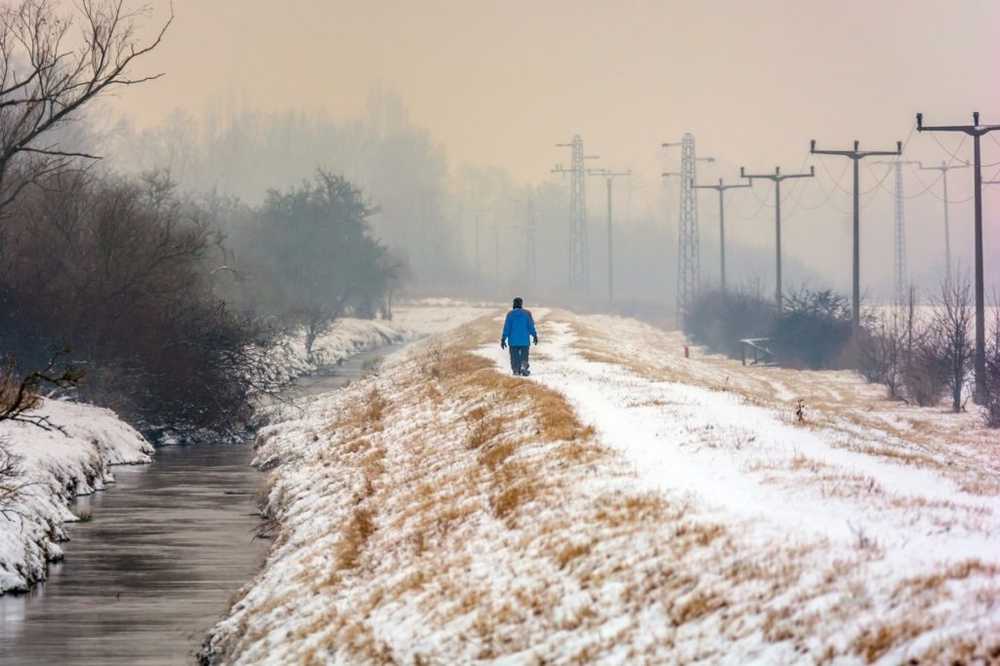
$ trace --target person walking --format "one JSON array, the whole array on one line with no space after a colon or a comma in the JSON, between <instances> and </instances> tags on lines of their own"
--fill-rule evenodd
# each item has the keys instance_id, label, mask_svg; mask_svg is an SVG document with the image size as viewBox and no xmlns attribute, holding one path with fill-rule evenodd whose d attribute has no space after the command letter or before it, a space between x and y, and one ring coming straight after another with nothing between
<instances>
[{"instance_id":1,"label":"person walking","mask_svg":"<svg viewBox=\"0 0 1000 666\"><path fill-rule=\"evenodd\" d=\"M531 340L537 345L538 339L532 315L530 311L523 308L523 299L516 296L513 300L513 308L506 316L500 343L501 349L509 347L512 373L517 376L526 376L530 375L529 364L529 348Z\"/></svg>"}]
</instances>

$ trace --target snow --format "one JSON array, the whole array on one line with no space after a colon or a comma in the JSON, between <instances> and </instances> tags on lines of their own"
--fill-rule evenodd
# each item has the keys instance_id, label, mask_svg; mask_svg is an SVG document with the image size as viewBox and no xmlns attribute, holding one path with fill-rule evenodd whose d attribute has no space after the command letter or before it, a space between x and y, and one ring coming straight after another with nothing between
<instances>
[{"instance_id":1,"label":"snow","mask_svg":"<svg viewBox=\"0 0 1000 666\"><path fill-rule=\"evenodd\" d=\"M7 421L0 423L0 441L19 458L22 474L16 481L21 490L10 507L0 513L0 592L25 591L32 584L45 578L47 563L62 558L61 542L67 540L62 524L79 519L67 508L72 498L102 490L115 480L110 465L149 463L154 449L137 431L119 419L112 411L85 404L51 400L46 400L32 415L44 416L65 431L45 430L31 424Z\"/></svg>"},{"instance_id":2,"label":"snow","mask_svg":"<svg viewBox=\"0 0 1000 666\"><path fill-rule=\"evenodd\" d=\"M996 435L984 429L976 416L895 404L851 373L752 368L695 350L686 360L681 337L628 319L535 309L542 344L532 348L532 378L509 378L506 354L497 348L498 311L413 345L387 360L378 373L313 401L298 418L268 427L257 440L257 462L271 469L264 505L277 534L265 568L211 634L207 656L231 664L334 663L778 663L874 663L984 661L1000 652L1000 492ZM804 423L793 415L799 398L807 404ZM427 332L443 320L424 313Z\"/></svg>"},{"instance_id":3,"label":"snow","mask_svg":"<svg viewBox=\"0 0 1000 666\"><path fill-rule=\"evenodd\" d=\"M25 591L34 583L45 579L48 562L60 559L63 554L61 543L67 539L63 523L79 520L68 508L74 497L102 490L114 481L111 465L150 463L155 450L140 434L109 410L74 402L46 400L34 416L45 416L65 431L44 430L30 424L7 422L0 423L0 439L20 460L21 475L15 482L23 488L15 504L0 516L0 592ZM323 365L334 365L357 353L417 338L431 331L462 324L481 315L484 308L451 302L433 307L421 305L399 307L393 322L342 318L315 342L313 355L306 355L302 338L290 338L271 352L272 358L283 366L289 378L313 372Z\"/></svg>"},{"instance_id":4,"label":"snow","mask_svg":"<svg viewBox=\"0 0 1000 666\"><path fill-rule=\"evenodd\" d=\"M493 309L480 305L470 305L447 299L427 299L411 304L396 306L392 320L376 320L345 317L336 320L329 330L318 337L313 346L312 355L306 352L304 334L290 335L279 341L270 352L271 361L280 368L285 378L290 379L315 372L324 366L337 365L351 356L388 345L399 344L470 321Z\"/></svg>"}]
</instances>

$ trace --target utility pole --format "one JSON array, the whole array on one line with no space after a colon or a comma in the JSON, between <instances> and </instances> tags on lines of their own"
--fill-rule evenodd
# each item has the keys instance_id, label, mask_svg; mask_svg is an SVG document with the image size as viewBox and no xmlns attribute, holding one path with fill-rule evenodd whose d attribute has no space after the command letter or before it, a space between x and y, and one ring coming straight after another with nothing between
<instances>
[{"instance_id":1,"label":"utility pole","mask_svg":"<svg viewBox=\"0 0 1000 666\"><path fill-rule=\"evenodd\" d=\"M512 202L524 206L524 222L513 226L517 229L523 231L524 249L524 265L528 286L536 284L537 273L535 239L536 241L536 224L535 205L533 197L529 195L528 199L513 198Z\"/></svg>"},{"instance_id":2,"label":"utility pole","mask_svg":"<svg viewBox=\"0 0 1000 666\"><path fill-rule=\"evenodd\" d=\"M563 144L556 144L556 147L571 147L571 166L567 169L557 164L551 173L571 173L571 185L569 251L569 286L586 292L589 288L589 246L587 232L584 160L599 158L595 155L585 155L582 138L578 135L574 135L571 143Z\"/></svg>"},{"instance_id":3,"label":"utility pole","mask_svg":"<svg viewBox=\"0 0 1000 666\"><path fill-rule=\"evenodd\" d=\"M528 206L528 216L526 221L525 236L526 251L525 254L526 269L529 285L534 286L537 281L536 248L536 221L534 201L529 199Z\"/></svg>"},{"instance_id":4,"label":"utility pole","mask_svg":"<svg viewBox=\"0 0 1000 666\"><path fill-rule=\"evenodd\" d=\"M677 320L679 324L700 290L700 244L697 214L697 200L692 186L696 179L696 165L698 161L715 162L713 157L697 158L695 148L695 139L692 133L685 133L680 142L666 142L661 145L665 148L681 146L681 179L677 276L676 295Z\"/></svg>"},{"instance_id":5,"label":"utility pole","mask_svg":"<svg viewBox=\"0 0 1000 666\"><path fill-rule=\"evenodd\" d=\"M906 302L909 285L906 244L906 235L904 213L904 183L902 165L919 165L919 161L905 161L897 159L893 161L877 161L872 164L893 166L895 172L894 199L894 294L894 302L898 307Z\"/></svg>"},{"instance_id":6,"label":"utility pole","mask_svg":"<svg viewBox=\"0 0 1000 666\"><path fill-rule=\"evenodd\" d=\"M921 163L918 169L940 171L942 175L944 215L945 264L946 268L946 279L949 280L953 279L952 261L951 240L949 214L948 185L948 170L967 168L970 166L968 162L963 162L960 164L949 165L943 159L940 166L925 166Z\"/></svg>"},{"instance_id":7,"label":"utility pole","mask_svg":"<svg viewBox=\"0 0 1000 666\"><path fill-rule=\"evenodd\" d=\"M1000 125L980 125L979 112L973 112L973 125L940 126L924 127L922 113L916 113L917 131L961 132L973 137L974 151L974 192L975 234L974 249L975 271L976 330L975 371L975 401L979 404L983 404L987 396L985 351L985 305L982 208L981 137L989 132L1000 129Z\"/></svg>"},{"instance_id":8,"label":"utility pole","mask_svg":"<svg viewBox=\"0 0 1000 666\"><path fill-rule=\"evenodd\" d=\"M740 177L749 180L751 186L755 179L771 180L775 185L775 226L776 274L776 282L775 301L779 314L783 309L782 272L781 219L781 184L785 179L806 178L815 177L815 167L810 165L810 173L781 174L780 166L776 166L773 174L746 174L743 166L740 167Z\"/></svg>"},{"instance_id":9,"label":"utility pole","mask_svg":"<svg viewBox=\"0 0 1000 666\"><path fill-rule=\"evenodd\" d=\"M481 213L477 211L475 218L475 267L478 285L481 289L482 285L482 274L480 258L480 219Z\"/></svg>"},{"instance_id":10,"label":"utility pole","mask_svg":"<svg viewBox=\"0 0 1000 666\"><path fill-rule=\"evenodd\" d=\"M500 246L499 223L494 217L495 254L495 287L499 293L500 287L500 262L499 264Z\"/></svg>"},{"instance_id":11,"label":"utility pole","mask_svg":"<svg viewBox=\"0 0 1000 666\"><path fill-rule=\"evenodd\" d=\"M718 191L719 211L720 247L720 265L721 287L722 292L726 293L726 260L725 237L724 198L725 191L732 189L748 188L752 187L752 183L736 184L724 184L723 179L719 178L718 185L697 185L692 182L692 189L710 189Z\"/></svg>"},{"instance_id":12,"label":"utility pole","mask_svg":"<svg viewBox=\"0 0 1000 666\"><path fill-rule=\"evenodd\" d=\"M898 156L902 154L902 142L897 141L896 151L859 151L859 141L855 140L853 150L817 150L815 146L816 141L812 140L810 144L810 153L840 156L851 158L853 165L853 250L852 293L853 325L856 330L860 324L860 186L859 165L861 159L873 156Z\"/></svg>"},{"instance_id":13,"label":"utility pole","mask_svg":"<svg viewBox=\"0 0 1000 666\"><path fill-rule=\"evenodd\" d=\"M613 260L614 254L613 248L612 209L612 199L613 181L615 177L622 176L631 176L631 170L621 172L617 172L607 169L588 169L588 175L603 176L606 180L607 204L607 267L608 295L609 305L614 303L614 264Z\"/></svg>"}]
</instances>

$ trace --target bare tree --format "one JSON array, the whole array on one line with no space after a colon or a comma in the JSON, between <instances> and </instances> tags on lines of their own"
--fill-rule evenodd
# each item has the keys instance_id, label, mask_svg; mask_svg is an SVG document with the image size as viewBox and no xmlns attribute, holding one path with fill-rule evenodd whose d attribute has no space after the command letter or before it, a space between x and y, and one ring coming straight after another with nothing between
<instances>
[{"instance_id":1,"label":"bare tree","mask_svg":"<svg viewBox=\"0 0 1000 666\"><path fill-rule=\"evenodd\" d=\"M57 369L61 354L55 354L50 360L45 369L20 376L12 356L8 356L0 367L0 421L16 421L28 423L47 429L61 430L58 426L53 424L44 416L29 413L41 404L39 390L44 383L57 388L68 388L76 385L82 377L82 373L72 369Z\"/></svg>"},{"instance_id":2,"label":"bare tree","mask_svg":"<svg viewBox=\"0 0 1000 666\"><path fill-rule=\"evenodd\" d=\"M906 371L914 351L914 344L922 335L915 327L915 290L911 287L906 305L897 305L887 309L881 309L866 317L866 325L859 343L859 370L868 382L885 384L892 399L903 399Z\"/></svg>"},{"instance_id":3,"label":"bare tree","mask_svg":"<svg viewBox=\"0 0 1000 666\"><path fill-rule=\"evenodd\" d=\"M992 329L987 348L987 395L985 419L988 426L992 428L1000 428L1000 300L995 293L994 300Z\"/></svg>"},{"instance_id":4,"label":"bare tree","mask_svg":"<svg viewBox=\"0 0 1000 666\"><path fill-rule=\"evenodd\" d=\"M9 518L8 514L16 512L15 504L26 484L21 479L20 458L11 451L6 441L0 439L0 517Z\"/></svg>"},{"instance_id":5,"label":"bare tree","mask_svg":"<svg viewBox=\"0 0 1000 666\"><path fill-rule=\"evenodd\" d=\"M940 358L946 371L947 385L951 393L953 411L958 412L962 410L963 404L962 397L973 359L973 343L971 334L974 312L971 302L969 280L960 278L955 280L946 280L941 287L941 300L936 304L932 327L933 334Z\"/></svg>"},{"instance_id":6,"label":"bare tree","mask_svg":"<svg viewBox=\"0 0 1000 666\"><path fill-rule=\"evenodd\" d=\"M149 41L143 41L137 36L138 20L145 10L130 11L123 0L78 0L76 16L60 15L54 0L21 0L15 4L0 8L0 212L28 186L47 175L65 169L75 158L98 159L95 155L65 147L53 138L59 128L75 119L75 114L92 100L114 88L133 85L159 78L163 74L137 75L132 72L135 62L159 46L173 18L173 13Z\"/></svg>"}]
</instances>

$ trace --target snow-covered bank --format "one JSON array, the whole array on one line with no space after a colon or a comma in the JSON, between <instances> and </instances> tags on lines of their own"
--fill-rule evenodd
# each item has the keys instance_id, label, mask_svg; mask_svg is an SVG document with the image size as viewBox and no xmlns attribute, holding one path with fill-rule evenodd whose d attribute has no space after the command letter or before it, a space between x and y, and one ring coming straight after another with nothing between
<instances>
[{"instance_id":1,"label":"snow-covered bank","mask_svg":"<svg viewBox=\"0 0 1000 666\"><path fill-rule=\"evenodd\" d=\"M0 592L25 591L34 583L44 579L48 562L62 558L61 542L66 540L63 523L79 519L67 507L74 497L101 490L114 480L110 465L149 463L154 449L136 430L119 419L112 411L80 403L46 400L35 414L44 416L66 432L43 430L34 425L7 421L0 423L0 441L19 461L20 475L8 482L19 489L13 501L0 512Z\"/></svg>"},{"instance_id":2,"label":"snow-covered bank","mask_svg":"<svg viewBox=\"0 0 1000 666\"><path fill-rule=\"evenodd\" d=\"M311 355L306 352L304 339L301 335L287 338L272 351L272 359L289 379L316 372L325 366L336 365L351 356L385 346L402 343L473 320L488 310L485 306L467 304L447 299L432 299L396 306L392 320L376 320L345 317L335 321L330 330L316 339Z\"/></svg>"},{"instance_id":3,"label":"snow-covered bank","mask_svg":"<svg viewBox=\"0 0 1000 666\"><path fill-rule=\"evenodd\" d=\"M495 341L501 318L487 316L455 333L426 340L387 362L379 373L313 403L302 418L273 426L258 438L258 462L273 468L265 503L278 532L266 567L211 636L207 654L219 663L804 663L808 664L987 663L1000 657L1000 558L995 446L974 419L880 403L876 391L846 373L802 373L749 369L709 356L684 359L680 339L629 319L535 312L542 321L530 381L509 377ZM792 413L797 396L807 400L806 421L799 425Z\"/></svg>"}]
</instances>

